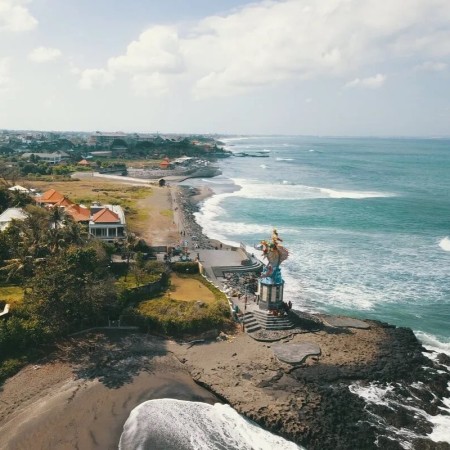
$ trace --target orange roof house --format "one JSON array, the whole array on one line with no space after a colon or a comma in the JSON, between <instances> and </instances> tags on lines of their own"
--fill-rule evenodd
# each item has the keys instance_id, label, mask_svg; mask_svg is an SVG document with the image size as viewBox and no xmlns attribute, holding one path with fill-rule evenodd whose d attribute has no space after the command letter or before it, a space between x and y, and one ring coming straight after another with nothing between
<instances>
[{"instance_id":1,"label":"orange roof house","mask_svg":"<svg viewBox=\"0 0 450 450\"><path fill-rule=\"evenodd\" d=\"M90 163L85 159L82 160L77 163L77 164L81 166L90 166Z\"/></svg>"},{"instance_id":2,"label":"orange roof house","mask_svg":"<svg viewBox=\"0 0 450 450\"><path fill-rule=\"evenodd\" d=\"M170 161L168 157L167 157L163 159L164 160L160 162L160 165L159 163L161 169L167 169L169 167L170 163Z\"/></svg>"},{"instance_id":3,"label":"orange roof house","mask_svg":"<svg viewBox=\"0 0 450 450\"><path fill-rule=\"evenodd\" d=\"M123 209L118 205L96 205L91 206L91 216L89 222L89 234L93 237L111 242L116 242L125 239L126 235L125 224L125 215Z\"/></svg>"},{"instance_id":4,"label":"orange roof house","mask_svg":"<svg viewBox=\"0 0 450 450\"><path fill-rule=\"evenodd\" d=\"M68 197L64 196L63 199L60 200L53 205L54 206L60 207L64 207L66 208L74 204Z\"/></svg>"},{"instance_id":5,"label":"orange roof house","mask_svg":"<svg viewBox=\"0 0 450 450\"><path fill-rule=\"evenodd\" d=\"M53 205L60 201L62 201L65 197L64 195L58 192L54 189L50 189L40 196L35 197L35 201L40 204L49 205Z\"/></svg>"},{"instance_id":6,"label":"orange roof house","mask_svg":"<svg viewBox=\"0 0 450 450\"><path fill-rule=\"evenodd\" d=\"M66 208L65 212L72 217L74 221L79 222L88 222L90 218L90 210L77 204L72 204Z\"/></svg>"},{"instance_id":7,"label":"orange roof house","mask_svg":"<svg viewBox=\"0 0 450 450\"><path fill-rule=\"evenodd\" d=\"M103 208L92 216L91 221L95 223L120 223L120 219L118 215L109 209L107 208Z\"/></svg>"}]
</instances>

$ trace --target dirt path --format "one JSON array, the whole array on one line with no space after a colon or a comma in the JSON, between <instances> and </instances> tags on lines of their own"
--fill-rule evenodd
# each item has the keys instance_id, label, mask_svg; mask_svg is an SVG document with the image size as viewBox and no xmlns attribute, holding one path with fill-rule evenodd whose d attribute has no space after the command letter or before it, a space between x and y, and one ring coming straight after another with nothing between
<instances>
[{"instance_id":1,"label":"dirt path","mask_svg":"<svg viewBox=\"0 0 450 450\"><path fill-rule=\"evenodd\" d=\"M142 220L136 223L134 227L136 234L145 240L148 244L153 246L164 245L176 245L179 241L179 232L177 224L174 219L174 214L169 186L165 187L154 186L152 189L152 194L145 198L137 201L137 208L142 210Z\"/></svg>"}]
</instances>

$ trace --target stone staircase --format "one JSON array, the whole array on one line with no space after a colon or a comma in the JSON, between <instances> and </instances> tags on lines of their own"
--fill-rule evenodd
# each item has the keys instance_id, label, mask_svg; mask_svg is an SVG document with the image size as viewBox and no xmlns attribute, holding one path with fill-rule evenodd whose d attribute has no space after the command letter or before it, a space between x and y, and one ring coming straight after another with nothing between
<instances>
[{"instance_id":1,"label":"stone staircase","mask_svg":"<svg viewBox=\"0 0 450 450\"><path fill-rule=\"evenodd\" d=\"M270 315L265 311L260 310L256 310L252 312L246 312L243 317L243 320L246 331L250 333L263 329L264 330L287 330L295 327L291 320L286 316L276 316Z\"/></svg>"},{"instance_id":2,"label":"stone staircase","mask_svg":"<svg viewBox=\"0 0 450 450\"><path fill-rule=\"evenodd\" d=\"M248 265L234 266L215 266L211 268L213 272L216 277L224 277L226 273L238 273L257 272L261 271L263 267L262 263L256 260L252 262L253 263Z\"/></svg>"}]
</instances>

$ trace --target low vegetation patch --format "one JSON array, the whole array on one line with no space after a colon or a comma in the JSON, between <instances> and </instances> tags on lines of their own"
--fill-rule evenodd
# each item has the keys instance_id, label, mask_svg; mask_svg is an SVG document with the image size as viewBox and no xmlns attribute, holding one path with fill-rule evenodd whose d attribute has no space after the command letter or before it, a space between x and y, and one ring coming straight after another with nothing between
<instances>
[{"instance_id":1,"label":"low vegetation patch","mask_svg":"<svg viewBox=\"0 0 450 450\"><path fill-rule=\"evenodd\" d=\"M136 307L127 311L126 316L141 326L149 330L171 335L177 335L200 332L215 328L222 329L230 324L230 315L228 302L224 294L199 275L172 275L170 288L163 294L139 303Z\"/></svg>"},{"instance_id":2,"label":"low vegetation patch","mask_svg":"<svg viewBox=\"0 0 450 450\"><path fill-rule=\"evenodd\" d=\"M188 277L173 273L171 277L171 283L167 295L170 295L170 299L188 302L200 301L208 303L213 303L216 297L213 292L209 288L209 287L197 279L200 277Z\"/></svg>"},{"instance_id":3,"label":"low vegetation patch","mask_svg":"<svg viewBox=\"0 0 450 450\"><path fill-rule=\"evenodd\" d=\"M13 285L6 285L4 286L0 286L0 301L11 304L21 303L23 301L24 293L23 288Z\"/></svg>"},{"instance_id":4,"label":"low vegetation patch","mask_svg":"<svg viewBox=\"0 0 450 450\"><path fill-rule=\"evenodd\" d=\"M146 273L142 273L136 277L134 274L131 273L126 276L122 276L117 279L115 283L119 291L134 289L147 284L155 282L161 279L161 274Z\"/></svg>"},{"instance_id":5,"label":"low vegetation patch","mask_svg":"<svg viewBox=\"0 0 450 450\"><path fill-rule=\"evenodd\" d=\"M174 215L172 210L167 209L165 210L161 210L160 213L162 215L169 218L173 218L173 214Z\"/></svg>"}]
</instances>

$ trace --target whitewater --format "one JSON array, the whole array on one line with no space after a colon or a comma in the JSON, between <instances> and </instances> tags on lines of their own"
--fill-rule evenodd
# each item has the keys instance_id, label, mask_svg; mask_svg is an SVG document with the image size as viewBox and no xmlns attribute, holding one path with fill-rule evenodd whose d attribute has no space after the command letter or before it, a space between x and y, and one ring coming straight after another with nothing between
<instances>
[{"instance_id":1,"label":"whitewater","mask_svg":"<svg viewBox=\"0 0 450 450\"><path fill-rule=\"evenodd\" d=\"M257 137L224 139L227 149L234 153L267 154L261 165L255 158L235 157L219 162L223 174L211 180L190 181L191 185L208 185L216 194L204 202L196 218L208 236L236 245L242 242L251 247L262 239L270 237L272 227L276 227L291 255L282 269L285 282L285 300L291 300L296 309L374 319L412 328L432 359L439 353L450 355L450 177L450 140L437 139L317 138L313 137ZM350 390L366 400L367 404L389 402L394 405L397 400L390 387L373 384L368 386L351 385ZM433 417L418 409L417 413L435 425L430 439L450 442L450 390L443 414ZM409 441L414 437L403 430L387 430L406 448L410 448Z\"/></svg>"},{"instance_id":2,"label":"whitewater","mask_svg":"<svg viewBox=\"0 0 450 450\"><path fill-rule=\"evenodd\" d=\"M276 227L290 253L283 269L286 301L291 301L296 309L374 319L412 328L427 350L426 356L433 359L440 352L450 355L450 201L450 141L438 139L384 139L362 138L268 137L223 138L227 149L235 153L264 154L262 162L254 157L232 157L217 162L223 174L215 178L189 180L184 184L210 187L215 194L204 201L195 217L207 236L235 245L246 244L251 250L260 240L270 238L272 227ZM298 447L257 427L226 405L207 405L166 399L144 403L133 411L125 426L120 448L211 449L289 449ZM348 389L365 400L369 409L372 404L396 405L399 400L394 386L377 384L362 385L355 383ZM431 417L412 403L406 406L433 424L432 440L450 442L450 390L443 414ZM414 436L402 429L385 430L407 450ZM374 424L380 425L380 420L374 412Z\"/></svg>"},{"instance_id":3,"label":"whitewater","mask_svg":"<svg viewBox=\"0 0 450 450\"><path fill-rule=\"evenodd\" d=\"M282 271L286 282L285 295L298 309L376 319L412 328L418 336L429 335L440 349L450 343L450 201L450 141L442 139L397 139L281 137L252 137L224 139L227 149L237 154L266 154L260 165L257 158L233 157L219 162L223 175L210 179L191 181L191 185L208 185L216 194L204 202L196 218L208 236L234 244L244 243L251 246L270 235L272 227L277 227L291 255Z\"/></svg>"},{"instance_id":4,"label":"whitewater","mask_svg":"<svg viewBox=\"0 0 450 450\"><path fill-rule=\"evenodd\" d=\"M191 402L172 399L163 399L144 402L133 410L124 426L124 430L119 443L119 450L138 449L185 450L225 450L229 449L250 450L302 450L303 448L278 436L271 434L239 414L229 406L220 404L210 405L198 402Z\"/></svg>"}]
</instances>

